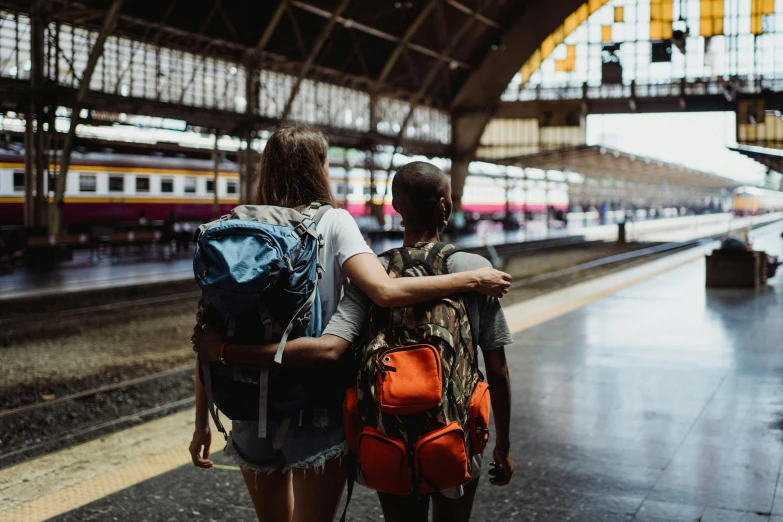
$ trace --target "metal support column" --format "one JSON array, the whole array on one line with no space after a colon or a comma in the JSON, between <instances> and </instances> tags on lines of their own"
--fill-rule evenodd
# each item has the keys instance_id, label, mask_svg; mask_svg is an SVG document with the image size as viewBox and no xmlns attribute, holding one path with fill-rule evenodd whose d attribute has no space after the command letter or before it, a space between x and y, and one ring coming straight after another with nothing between
<instances>
[{"instance_id":1,"label":"metal support column","mask_svg":"<svg viewBox=\"0 0 783 522\"><path fill-rule=\"evenodd\" d=\"M213 166L213 218L217 220L220 216L219 190L218 186L219 176L219 170L220 154L218 144L219 135L217 131L215 131L214 138L214 145L212 154Z\"/></svg>"},{"instance_id":2,"label":"metal support column","mask_svg":"<svg viewBox=\"0 0 783 522\"><path fill-rule=\"evenodd\" d=\"M239 149L237 151L237 171L239 175L238 193L240 204L244 204L245 192L244 180L245 176L245 161L246 151L244 148L246 143L244 139L244 132L240 137Z\"/></svg>"},{"instance_id":3,"label":"metal support column","mask_svg":"<svg viewBox=\"0 0 783 522\"><path fill-rule=\"evenodd\" d=\"M76 129L79 123L80 114L96 66L103 53L103 49L106 39L114 29L124 0L113 0L108 10L102 26L94 45L90 52L89 58L81 79L75 102L72 108L70 127L63 148L60 169L56 181L54 204L54 209L49 216L49 234L61 234L61 214L64 203L64 195L68 171L75 140Z\"/></svg>"},{"instance_id":4,"label":"metal support column","mask_svg":"<svg viewBox=\"0 0 783 522\"><path fill-rule=\"evenodd\" d=\"M35 169L35 198L33 223L35 227L42 227L46 221L47 195L45 179L48 170L45 158L44 133L43 124L45 120L43 95L44 81L44 54L46 21L40 16L36 16L31 19L31 92L32 96L31 115L35 115L35 128L32 142L34 146L33 150Z\"/></svg>"},{"instance_id":5,"label":"metal support column","mask_svg":"<svg viewBox=\"0 0 783 522\"><path fill-rule=\"evenodd\" d=\"M33 153L34 149L33 138L33 112L31 103L30 111L25 116L24 152L25 160L24 191L25 189L24 204L24 225L26 228L33 227L35 222L35 212L34 189L35 183L33 165Z\"/></svg>"}]
</instances>

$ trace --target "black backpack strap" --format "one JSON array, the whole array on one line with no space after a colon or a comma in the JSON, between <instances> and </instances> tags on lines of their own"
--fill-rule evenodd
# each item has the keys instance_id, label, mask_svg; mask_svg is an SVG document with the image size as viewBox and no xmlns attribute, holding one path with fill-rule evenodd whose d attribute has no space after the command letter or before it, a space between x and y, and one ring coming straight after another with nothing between
<instances>
[{"instance_id":1,"label":"black backpack strap","mask_svg":"<svg viewBox=\"0 0 783 522\"><path fill-rule=\"evenodd\" d=\"M455 246L451 244L446 244L443 248L441 252L444 262L443 273L446 274L450 273L448 266L448 261L451 256L462 251L460 248Z\"/></svg>"},{"instance_id":2,"label":"black backpack strap","mask_svg":"<svg viewBox=\"0 0 783 522\"><path fill-rule=\"evenodd\" d=\"M447 243L439 242L433 245L430 249L425 261L426 264L432 268L436 267L435 266L435 262L438 256L441 252L445 248L449 246Z\"/></svg>"},{"instance_id":3,"label":"black backpack strap","mask_svg":"<svg viewBox=\"0 0 783 522\"><path fill-rule=\"evenodd\" d=\"M403 272L409 268L414 265L414 261L411 256L409 251L407 247L403 247L398 250L403 262Z\"/></svg>"},{"instance_id":4,"label":"black backpack strap","mask_svg":"<svg viewBox=\"0 0 783 522\"><path fill-rule=\"evenodd\" d=\"M442 255L443 261L443 268L442 273L449 274L448 265L448 259L456 253L461 252L459 248L451 244L439 243L440 248L436 254ZM478 313L478 309L472 311L469 302L465 301L465 308L470 326L472 336L475 336L477 331L475 323L478 319L473 312ZM478 360L478 354L479 350L477 345L478 339L473 338L473 366L479 377L482 382L486 380L483 374L480 370Z\"/></svg>"},{"instance_id":5,"label":"black backpack strap","mask_svg":"<svg viewBox=\"0 0 783 522\"><path fill-rule=\"evenodd\" d=\"M348 465L347 476L347 495L343 513L340 519L340 522L346 522L346 516L348 507L351 499L356 478L356 469L357 465L356 458L352 453L347 456Z\"/></svg>"},{"instance_id":6,"label":"black backpack strap","mask_svg":"<svg viewBox=\"0 0 783 522\"><path fill-rule=\"evenodd\" d=\"M387 274L390 274L393 267L394 258L399 254L399 249L391 249L386 251L379 255L379 259L387 259L388 261L386 268Z\"/></svg>"}]
</instances>

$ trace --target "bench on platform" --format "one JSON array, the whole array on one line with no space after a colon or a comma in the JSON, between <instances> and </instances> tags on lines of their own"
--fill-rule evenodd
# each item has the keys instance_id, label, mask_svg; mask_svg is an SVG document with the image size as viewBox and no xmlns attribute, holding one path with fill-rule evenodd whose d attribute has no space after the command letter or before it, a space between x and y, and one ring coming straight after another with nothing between
<instances>
[{"instance_id":1,"label":"bench on platform","mask_svg":"<svg viewBox=\"0 0 783 522\"><path fill-rule=\"evenodd\" d=\"M48 264L63 261L70 261L73 257L72 251L79 249L90 249L91 253L91 259L96 251L96 246L91 237L87 234L71 234L73 235L53 236L55 235L43 236L29 236L26 241L27 251L27 259L36 264Z\"/></svg>"}]
</instances>

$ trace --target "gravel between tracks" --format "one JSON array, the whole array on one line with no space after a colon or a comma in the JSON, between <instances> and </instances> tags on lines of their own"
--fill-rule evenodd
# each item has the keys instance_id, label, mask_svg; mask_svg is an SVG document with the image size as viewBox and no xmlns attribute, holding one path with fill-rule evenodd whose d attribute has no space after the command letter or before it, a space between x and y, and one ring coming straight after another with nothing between
<instances>
[{"instance_id":1,"label":"gravel between tracks","mask_svg":"<svg viewBox=\"0 0 783 522\"><path fill-rule=\"evenodd\" d=\"M128 312L103 324L84 327L75 326L73 331L46 339L27 341L0 348L0 409L7 409L42 400L51 395L57 396L178 366L194 360L189 341L194 321L196 303L177 303L173 305L152 307L148 310Z\"/></svg>"}]
</instances>

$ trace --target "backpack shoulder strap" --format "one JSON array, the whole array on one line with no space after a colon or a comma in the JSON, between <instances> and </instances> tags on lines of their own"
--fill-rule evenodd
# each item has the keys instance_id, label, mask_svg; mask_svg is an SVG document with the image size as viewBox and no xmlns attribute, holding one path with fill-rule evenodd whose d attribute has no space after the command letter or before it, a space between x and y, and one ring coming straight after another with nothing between
<instances>
[{"instance_id":1,"label":"backpack shoulder strap","mask_svg":"<svg viewBox=\"0 0 783 522\"><path fill-rule=\"evenodd\" d=\"M301 237L306 234L310 234L320 242L319 236L313 225L317 225L320 220L327 211L332 208L330 204L325 202L313 202L308 208L301 213L304 217L295 227L294 233L297 237Z\"/></svg>"},{"instance_id":2,"label":"backpack shoulder strap","mask_svg":"<svg viewBox=\"0 0 783 522\"><path fill-rule=\"evenodd\" d=\"M448 258L459 250L456 246L443 242L439 242L434 244L430 247L425 260L425 264L431 269L434 274L448 274L449 272L447 264Z\"/></svg>"},{"instance_id":3,"label":"backpack shoulder strap","mask_svg":"<svg viewBox=\"0 0 783 522\"><path fill-rule=\"evenodd\" d=\"M407 247L403 246L399 251L402 259L402 272L404 272L411 268L420 267L429 275L438 275L427 261L427 249L419 247L421 246Z\"/></svg>"},{"instance_id":4,"label":"backpack shoulder strap","mask_svg":"<svg viewBox=\"0 0 783 522\"><path fill-rule=\"evenodd\" d=\"M395 260L400 255L400 249L391 249L384 252L377 257L382 258L389 260L386 267L387 274L391 273L392 269L394 268ZM396 268L401 268L401 265Z\"/></svg>"},{"instance_id":5,"label":"backpack shoulder strap","mask_svg":"<svg viewBox=\"0 0 783 522\"><path fill-rule=\"evenodd\" d=\"M308 209L303 212L304 215L310 219L313 223L318 224L325 213L329 210L333 208L331 204L326 202L313 202Z\"/></svg>"}]
</instances>

